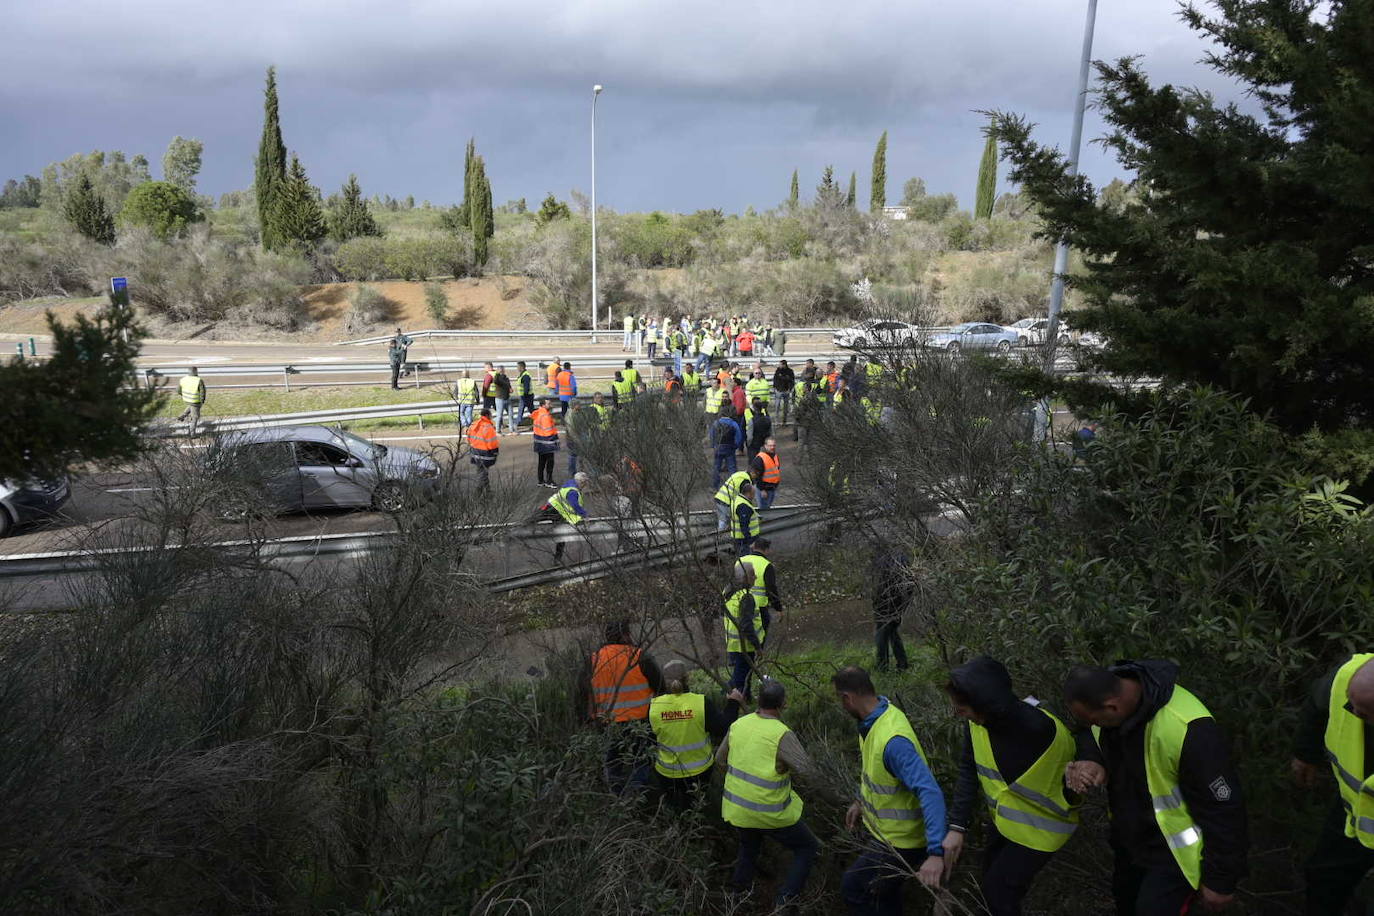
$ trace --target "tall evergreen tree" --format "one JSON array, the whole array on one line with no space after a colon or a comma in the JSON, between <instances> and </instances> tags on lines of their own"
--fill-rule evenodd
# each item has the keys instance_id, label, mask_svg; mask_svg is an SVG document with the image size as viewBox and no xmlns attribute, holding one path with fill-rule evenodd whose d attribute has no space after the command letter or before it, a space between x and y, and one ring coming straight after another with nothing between
<instances>
[{"instance_id":1,"label":"tall evergreen tree","mask_svg":"<svg viewBox=\"0 0 1374 916\"><path fill-rule=\"evenodd\" d=\"M1079 300L1074 327L1100 333L1108 342L1095 363L1121 377L1155 376L1168 382L1209 384L1247 397L1251 409L1298 434L1360 431L1366 443L1374 439L1374 328L1368 305L1374 297L1369 228L1374 220L1374 143L1371 138L1374 71L1369 70L1370 3L1354 2L1326 4L1228 0L1204 11L1201 5L1184 7L1184 19L1214 45L1209 64L1259 102L1254 112L1219 103L1204 91L1152 83L1135 57L1097 65L1099 109L1109 129L1105 141L1146 190L1124 207L1100 207L1092 184L1081 174L1070 178L1063 155L1033 140L1027 120L1007 114L995 115L994 130L1014 180L1033 203L1047 239L1064 238L1083 258L1083 268L1070 278Z\"/></svg>"},{"instance_id":2,"label":"tall evergreen tree","mask_svg":"<svg viewBox=\"0 0 1374 916\"><path fill-rule=\"evenodd\" d=\"M256 163L255 188L263 249L272 250L282 241L281 232L274 222L275 198L279 188L284 185L287 179L286 149L282 137L279 121L278 98L274 67L268 67L264 106L264 125Z\"/></svg>"},{"instance_id":3,"label":"tall evergreen tree","mask_svg":"<svg viewBox=\"0 0 1374 916\"><path fill-rule=\"evenodd\" d=\"M821 182L817 186L816 193L815 206L824 209L837 209L845 205L846 196L834 179L833 166L827 165L823 170Z\"/></svg>"},{"instance_id":4,"label":"tall evergreen tree","mask_svg":"<svg viewBox=\"0 0 1374 916\"><path fill-rule=\"evenodd\" d=\"M851 172L846 199L846 204L851 208L856 208L856 172Z\"/></svg>"},{"instance_id":5,"label":"tall evergreen tree","mask_svg":"<svg viewBox=\"0 0 1374 916\"><path fill-rule=\"evenodd\" d=\"M799 182L798 171L794 169L791 179L790 190L787 203L790 209L796 209L799 205Z\"/></svg>"},{"instance_id":6,"label":"tall evergreen tree","mask_svg":"<svg viewBox=\"0 0 1374 916\"><path fill-rule=\"evenodd\" d=\"M362 236L381 236L382 232L375 220L363 196L355 175L351 174L348 180L342 188L340 200L329 215L329 231L331 236L340 242Z\"/></svg>"},{"instance_id":7,"label":"tall evergreen tree","mask_svg":"<svg viewBox=\"0 0 1374 916\"><path fill-rule=\"evenodd\" d=\"M473 155L468 191L468 199L470 207L470 219L474 248L474 260L478 267L484 266L488 259L488 241L494 234L490 187L486 177L484 163L481 156Z\"/></svg>"},{"instance_id":8,"label":"tall evergreen tree","mask_svg":"<svg viewBox=\"0 0 1374 916\"><path fill-rule=\"evenodd\" d=\"M886 207L886 166L887 144L887 131L885 130L882 134L877 144L873 159L870 198L870 211L878 214Z\"/></svg>"},{"instance_id":9,"label":"tall evergreen tree","mask_svg":"<svg viewBox=\"0 0 1374 916\"><path fill-rule=\"evenodd\" d=\"M454 217L456 224L459 228L467 228L471 226L472 215L472 187L475 154L475 138L470 138L467 144L465 152L464 181L464 191L463 198Z\"/></svg>"},{"instance_id":10,"label":"tall evergreen tree","mask_svg":"<svg viewBox=\"0 0 1374 916\"><path fill-rule=\"evenodd\" d=\"M976 192L976 200L974 213L975 219L991 219L996 193L997 167L997 139L991 132L987 138L979 169Z\"/></svg>"},{"instance_id":11,"label":"tall evergreen tree","mask_svg":"<svg viewBox=\"0 0 1374 916\"><path fill-rule=\"evenodd\" d=\"M64 214L68 222L83 236L104 245L112 245L115 240L114 220L108 209L102 196L96 192L88 175L81 173L66 197L64 203Z\"/></svg>"},{"instance_id":12,"label":"tall evergreen tree","mask_svg":"<svg viewBox=\"0 0 1374 916\"><path fill-rule=\"evenodd\" d=\"M308 249L327 234L327 227L318 192L309 182L306 173L297 156L292 155L289 171L285 179L275 191L271 219L276 232L278 246L290 246L299 250Z\"/></svg>"}]
</instances>

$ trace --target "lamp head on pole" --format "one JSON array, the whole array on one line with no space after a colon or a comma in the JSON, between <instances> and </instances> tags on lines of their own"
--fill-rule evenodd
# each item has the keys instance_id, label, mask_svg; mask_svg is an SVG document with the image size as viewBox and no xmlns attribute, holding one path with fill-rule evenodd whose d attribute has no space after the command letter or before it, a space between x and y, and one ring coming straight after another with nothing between
<instances>
[{"instance_id":1,"label":"lamp head on pole","mask_svg":"<svg viewBox=\"0 0 1374 916\"><path fill-rule=\"evenodd\" d=\"M594 96L600 94L603 90L603 86L599 84L593 85L593 92Z\"/></svg>"}]
</instances>

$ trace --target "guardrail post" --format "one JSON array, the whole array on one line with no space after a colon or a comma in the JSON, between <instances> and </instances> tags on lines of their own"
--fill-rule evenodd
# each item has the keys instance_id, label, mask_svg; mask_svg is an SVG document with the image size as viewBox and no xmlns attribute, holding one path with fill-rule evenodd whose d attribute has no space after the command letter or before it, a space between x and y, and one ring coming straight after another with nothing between
<instances>
[{"instance_id":1,"label":"guardrail post","mask_svg":"<svg viewBox=\"0 0 1374 916\"><path fill-rule=\"evenodd\" d=\"M36 342L34 337L30 337L28 340L29 344L29 350L30 356L36 357Z\"/></svg>"},{"instance_id":2,"label":"guardrail post","mask_svg":"<svg viewBox=\"0 0 1374 916\"><path fill-rule=\"evenodd\" d=\"M290 367L283 367L283 379L285 391L289 393L290 389L289 384Z\"/></svg>"},{"instance_id":3,"label":"guardrail post","mask_svg":"<svg viewBox=\"0 0 1374 916\"><path fill-rule=\"evenodd\" d=\"M420 364L415 364L414 370L415 384L415 388L418 389L421 387L420 375L422 370Z\"/></svg>"},{"instance_id":4,"label":"guardrail post","mask_svg":"<svg viewBox=\"0 0 1374 916\"><path fill-rule=\"evenodd\" d=\"M417 418L419 425L420 430L424 431L424 416L421 414L417 414Z\"/></svg>"},{"instance_id":5,"label":"guardrail post","mask_svg":"<svg viewBox=\"0 0 1374 916\"><path fill-rule=\"evenodd\" d=\"M22 362L24 359L24 350L22 342L16 342L17 354L17 359Z\"/></svg>"}]
</instances>

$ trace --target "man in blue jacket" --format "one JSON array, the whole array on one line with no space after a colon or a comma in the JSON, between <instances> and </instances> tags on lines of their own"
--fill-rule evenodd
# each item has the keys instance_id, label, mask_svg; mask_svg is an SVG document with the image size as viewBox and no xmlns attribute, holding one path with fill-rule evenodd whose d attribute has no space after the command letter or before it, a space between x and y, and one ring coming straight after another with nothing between
<instances>
[{"instance_id":1,"label":"man in blue jacket","mask_svg":"<svg viewBox=\"0 0 1374 916\"><path fill-rule=\"evenodd\" d=\"M712 425L710 431L710 439L714 449L715 462L712 489L718 489L723 478L737 471L736 454L744 445L744 433L735 418L735 413L731 407L725 406L721 415Z\"/></svg>"}]
</instances>

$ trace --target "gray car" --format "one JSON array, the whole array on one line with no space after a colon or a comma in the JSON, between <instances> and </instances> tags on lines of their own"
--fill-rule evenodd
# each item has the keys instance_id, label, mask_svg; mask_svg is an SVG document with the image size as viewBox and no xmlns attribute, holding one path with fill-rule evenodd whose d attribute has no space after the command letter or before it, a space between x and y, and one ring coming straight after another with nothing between
<instances>
[{"instance_id":1,"label":"gray car","mask_svg":"<svg viewBox=\"0 0 1374 916\"><path fill-rule=\"evenodd\" d=\"M346 431L322 426L298 426L243 431L223 435L207 454L207 466L216 480L217 492L212 503L220 516L237 517L256 512L283 512L327 508L371 507L385 511L400 511L415 499L433 493L439 484L440 468L432 458L416 450L374 443Z\"/></svg>"},{"instance_id":2,"label":"gray car","mask_svg":"<svg viewBox=\"0 0 1374 916\"><path fill-rule=\"evenodd\" d=\"M1018 336L1016 332L998 325L987 323L967 322L947 328L934 329L923 339L923 345L927 347L941 349L952 354L965 350L993 350L1005 353L1018 343Z\"/></svg>"},{"instance_id":3,"label":"gray car","mask_svg":"<svg viewBox=\"0 0 1374 916\"><path fill-rule=\"evenodd\" d=\"M70 498L70 482L63 477L48 481L30 481L19 483L8 481L0 481L0 538L8 535L13 529L22 524L52 517Z\"/></svg>"}]
</instances>

